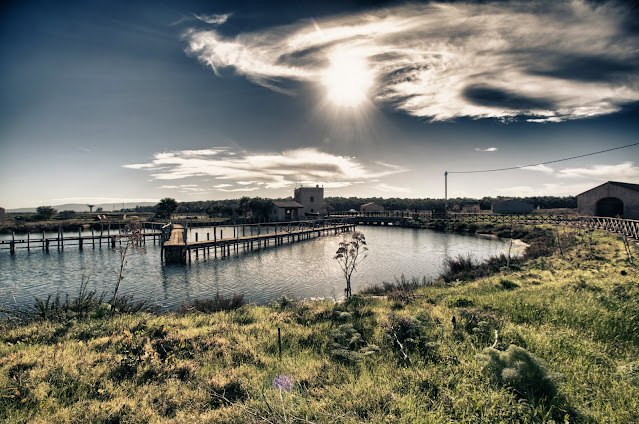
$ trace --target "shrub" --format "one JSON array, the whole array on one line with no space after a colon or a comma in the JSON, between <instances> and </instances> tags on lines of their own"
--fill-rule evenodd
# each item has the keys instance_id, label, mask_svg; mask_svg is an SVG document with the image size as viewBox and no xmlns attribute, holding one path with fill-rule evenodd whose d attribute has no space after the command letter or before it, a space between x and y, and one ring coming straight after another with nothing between
<instances>
[{"instance_id":1,"label":"shrub","mask_svg":"<svg viewBox=\"0 0 639 424\"><path fill-rule=\"evenodd\" d=\"M499 286L501 288L507 290L511 290L519 287L519 285L510 280L506 279L500 279Z\"/></svg>"},{"instance_id":2,"label":"shrub","mask_svg":"<svg viewBox=\"0 0 639 424\"><path fill-rule=\"evenodd\" d=\"M442 274L442 278L448 283L449 283L455 279L463 278L471 273L471 272L475 267L471 255L469 254L465 256L460 254L455 258L451 258L449 257L445 259L443 264L444 270Z\"/></svg>"},{"instance_id":3,"label":"shrub","mask_svg":"<svg viewBox=\"0 0 639 424\"><path fill-rule=\"evenodd\" d=\"M347 364L354 364L360 361L365 357L376 353L380 350L376 345L370 344L366 344L362 338L361 334L355 330L352 324L343 324L331 332L334 342L330 353L332 358L337 361Z\"/></svg>"},{"instance_id":4,"label":"shrub","mask_svg":"<svg viewBox=\"0 0 639 424\"><path fill-rule=\"evenodd\" d=\"M482 369L491 379L496 384L512 388L517 395L530 400L549 401L556 395L556 386L554 381L549 377L547 372L535 357L523 348L511 344L505 352L492 348L486 348L478 355L483 364Z\"/></svg>"},{"instance_id":5,"label":"shrub","mask_svg":"<svg viewBox=\"0 0 639 424\"><path fill-rule=\"evenodd\" d=\"M195 300L189 304L184 304L180 307L179 312L183 313L191 311L196 311L206 313L210 313L222 311L229 311L237 309L244 305L245 303L243 294L233 294L232 296L226 297L218 292L214 298L203 300Z\"/></svg>"},{"instance_id":6,"label":"shrub","mask_svg":"<svg viewBox=\"0 0 639 424\"><path fill-rule=\"evenodd\" d=\"M421 315L415 318L409 317L403 317L397 318L394 314L391 315L389 324L385 326L386 330L386 337L390 344L393 351L402 362L406 363L410 362L409 354L416 353L428 361L435 361L440 358L437 352L438 346L436 342L432 341L436 337L430 337L430 330L436 324L430 321L428 317Z\"/></svg>"}]
</instances>

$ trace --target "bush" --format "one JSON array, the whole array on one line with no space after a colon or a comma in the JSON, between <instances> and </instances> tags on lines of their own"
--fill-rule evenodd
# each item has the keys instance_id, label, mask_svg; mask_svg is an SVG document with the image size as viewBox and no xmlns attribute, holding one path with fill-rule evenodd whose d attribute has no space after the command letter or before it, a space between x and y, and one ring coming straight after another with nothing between
<instances>
[{"instance_id":1,"label":"bush","mask_svg":"<svg viewBox=\"0 0 639 424\"><path fill-rule=\"evenodd\" d=\"M196 311L204 313L210 313L222 311L229 311L237 309L244 305L245 303L243 294L233 294L232 296L226 297L218 292L214 299L196 300L189 304L184 304L180 307L179 312L184 313L192 311Z\"/></svg>"},{"instance_id":2,"label":"bush","mask_svg":"<svg viewBox=\"0 0 639 424\"><path fill-rule=\"evenodd\" d=\"M482 369L491 379L496 384L512 388L518 396L535 401L550 401L556 394L556 384L548 375L546 370L532 354L520 347L512 345L505 352L492 348L486 348L478 357L483 363Z\"/></svg>"},{"instance_id":3,"label":"bush","mask_svg":"<svg viewBox=\"0 0 639 424\"><path fill-rule=\"evenodd\" d=\"M376 345L370 344L366 344L362 338L361 334L355 330L352 324L343 324L331 332L334 342L330 352L332 359L342 363L352 365L360 361L365 357L376 353L380 350Z\"/></svg>"},{"instance_id":4,"label":"bush","mask_svg":"<svg viewBox=\"0 0 639 424\"><path fill-rule=\"evenodd\" d=\"M427 316L421 315L415 318L409 317L398 317L391 315L389 324L384 326L386 329L386 338L394 352L400 361L406 364L410 362L409 354L415 353L420 355L424 359L428 361L436 361L440 358L437 352L438 348L438 344L432 340L437 338L430 333L436 324L430 320Z\"/></svg>"},{"instance_id":5,"label":"bush","mask_svg":"<svg viewBox=\"0 0 639 424\"><path fill-rule=\"evenodd\" d=\"M444 261L443 265L444 269L442 276L447 283L451 282L455 279L462 278L471 273L475 267L471 255L469 254L465 256L460 254L455 258L447 257Z\"/></svg>"}]
</instances>

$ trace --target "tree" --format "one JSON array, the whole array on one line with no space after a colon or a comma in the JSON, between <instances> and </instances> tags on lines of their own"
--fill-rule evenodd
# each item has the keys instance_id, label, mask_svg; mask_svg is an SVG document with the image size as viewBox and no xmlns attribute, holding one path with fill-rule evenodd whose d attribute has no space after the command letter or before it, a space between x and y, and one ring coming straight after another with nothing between
<instances>
[{"instance_id":1,"label":"tree","mask_svg":"<svg viewBox=\"0 0 639 424\"><path fill-rule=\"evenodd\" d=\"M366 251L368 251L364 234L358 231L354 231L351 235L350 242L346 236L343 239L340 243L334 259L337 260L343 272L346 283L345 293L347 300L352 295L351 282L351 277L354 271L356 271L357 267L367 256Z\"/></svg>"},{"instance_id":2,"label":"tree","mask_svg":"<svg viewBox=\"0 0 639 424\"><path fill-rule=\"evenodd\" d=\"M255 197L248 202L248 205L251 211L253 218L262 218L266 219L269 217L271 209L273 208L273 202L269 199L264 199L259 197Z\"/></svg>"},{"instance_id":3,"label":"tree","mask_svg":"<svg viewBox=\"0 0 639 424\"><path fill-rule=\"evenodd\" d=\"M123 241L124 239L125 243L119 247L120 259L120 267L117 282L111 302L112 310L114 314L117 303L118 295L122 280L124 279L124 272L127 261L127 257L131 250L136 249L142 253L146 253L146 249L144 247L144 236L142 230L142 224L138 221L133 221L124 226L118 238Z\"/></svg>"},{"instance_id":4,"label":"tree","mask_svg":"<svg viewBox=\"0 0 639 424\"><path fill-rule=\"evenodd\" d=\"M168 198L161 199L161 200L155 207L156 217L162 219L171 219L172 216L176 211L178 207L178 203L175 199L166 197Z\"/></svg>"},{"instance_id":5,"label":"tree","mask_svg":"<svg viewBox=\"0 0 639 424\"><path fill-rule=\"evenodd\" d=\"M50 206L41 206L36 208L37 218L41 220L47 220L52 218L57 214L57 210L54 208Z\"/></svg>"}]
</instances>

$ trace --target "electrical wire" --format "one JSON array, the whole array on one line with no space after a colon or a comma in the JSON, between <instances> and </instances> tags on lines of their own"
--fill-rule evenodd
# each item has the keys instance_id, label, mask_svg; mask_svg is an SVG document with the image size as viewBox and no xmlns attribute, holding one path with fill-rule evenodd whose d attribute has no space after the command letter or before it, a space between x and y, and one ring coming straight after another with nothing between
<instances>
[{"instance_id":1,"label":"electrical wire","mask_svg":"<svg viewBox=\"0 0 639 424\"><path fill-rule=\"evenodd\" d=\"M639 142L627 145L608 149L596 152L579 155L566 158L548 161L534 164L509 167L493 169L483 170L461 171L446 171L447 174L454 174L477 173L482 173L491 172L502 171L525 168L554 163L571 160L575 159L599 154L612 151L626 148L634 146L639 145Z\"/></svg>"}]
</instances>

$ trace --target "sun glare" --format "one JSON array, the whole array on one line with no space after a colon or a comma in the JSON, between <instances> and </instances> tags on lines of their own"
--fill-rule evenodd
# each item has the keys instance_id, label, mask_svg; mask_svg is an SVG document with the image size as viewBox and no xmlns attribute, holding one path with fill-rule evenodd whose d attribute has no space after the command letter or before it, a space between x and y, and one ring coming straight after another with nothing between
<instances>
[{"instance_id":1,"label":"sun glare","mask_svg":"<svg viewBox=\"0 0 639 424\"><path fill-rule=\"evenodd\" d=\"M333 54L331 58L331 65L324 73L322 79L323 84L326 86L328 99L336 105L346 107L354 107L359 105L366 99L369 91L373 83L373 79L371 73L368 68L366 60L353 52L348 52L344 51Z\"/></svg>"}]
</instances>

